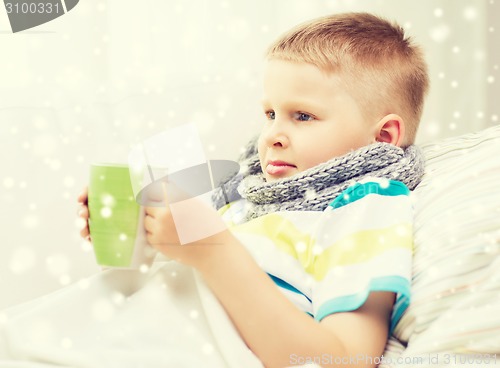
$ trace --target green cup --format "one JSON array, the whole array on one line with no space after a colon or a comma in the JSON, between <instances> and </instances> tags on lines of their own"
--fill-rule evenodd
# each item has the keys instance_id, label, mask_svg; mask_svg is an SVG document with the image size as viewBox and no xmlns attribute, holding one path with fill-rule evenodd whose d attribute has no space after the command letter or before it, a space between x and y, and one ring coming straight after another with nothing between
<instances>
[{"instance_id":1,"label":"green cup","mask_svg":"<svg viewBox=\"0 0 500 368\"><path fill-rule=\"evenodd\" d=\"M155 252L147 243L143 224L144 218L144 211L135 199L128 166L120 164L92 164L90 170L90 176L88 193L89 227L97 263L102 266L124 268L139 268L143 266L150 266L154 258Z\"/></svg>"}]
</instances>

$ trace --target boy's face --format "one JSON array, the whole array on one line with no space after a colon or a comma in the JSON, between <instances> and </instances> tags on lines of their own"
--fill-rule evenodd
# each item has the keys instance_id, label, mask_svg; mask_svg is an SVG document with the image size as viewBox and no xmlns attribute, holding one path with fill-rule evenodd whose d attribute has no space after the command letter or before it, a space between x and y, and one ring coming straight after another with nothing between
<instances>
[{"instance_id":1,"label":"boy's face","mask_svg":"<svg viewBox=\"0 0 500 368\"><path fill-rule=\"evenodd\" d=\"M273 181L290 176L358 148L375 142L375 124L367 124L356 102L341 87L338 75L327 75L310 63L296 63L279 60L270 60L264 75L264 89L263 108L267 119L260 135L258 147L261 166L267 181Z\"/></svg>"}]
</instances>

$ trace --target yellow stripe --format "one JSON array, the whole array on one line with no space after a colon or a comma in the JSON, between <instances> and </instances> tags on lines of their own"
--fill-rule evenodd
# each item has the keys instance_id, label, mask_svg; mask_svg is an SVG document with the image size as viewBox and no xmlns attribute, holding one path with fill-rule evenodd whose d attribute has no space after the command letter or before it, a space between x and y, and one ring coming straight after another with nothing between
<instances>
[{"instance_id":1,"label":"yellow stripe","mask_svg":"<svg viewBox=\"0 0 500 368\"><path fill-rule=\"evenodd\" d=\"M227 204L220 208L219 208L218 212L221 216L232 206L232 202L228 204Z\"/></svg>"},{"instance_id":2,"label":"yellow stripe","mask_svg":"<svg viewBox=\"0 0 500 368\"><path fill-rule=\"evenodd\" d=\"M231 231L249 233L262 236L267 238L274 242L276 248L298 260L305 269L313 265L312 249L314 244L312 238L309 233L303 232L296 227L293 222L277 214L272 213L234 227Z\"/></svg>"},{"instance_id":3,"label":"yellow stripe","mask_svg":"<svg viewBox=\"0 0 500 368\"><path fill-rule=\"evenodd\" d=\"M384 228L373 229L360 231L349 235L330 245L326 246L324 251L314 256L313 249L317 242L308 233L300 231L293 222L277 214L269 214L237 226L231 231L261 235L273 241L276 247L281 251L298 260L306 272L310 274L317 280L322 280L328 271L335 267L349 265L364 262L380 254L386 250L397 248L412 249L412 228L410 224L403 223Z\"/></svg>"},{"instance_id":4,"label":"yellow stripe","mask_svg":"<svg viewBox=\"0 0 500 368\"><path fill-rule=\"evenodd\" d=\"M316 257L312 274L315 279L319 280L323 279L328 271L335 267L350 265L365 262L379 255L385 251L396 248L412 249L412 228L409 223L395 225L385 228L360 231L346 237L331 245Z\"/></svg>"},{"instance_id":5,"label":"yellow stripe","mask_svg":"<svg viewBox=\"0 0 500 368\"><path fill-rule=\"evenodd\" d=\"M233 205L234 201L230 203L225 205L217 210L218 214L222 217ZM230 228L231 228L238 225L233 221L230 219L225 219L225 224Z\"/></svg>"}]
</instances>

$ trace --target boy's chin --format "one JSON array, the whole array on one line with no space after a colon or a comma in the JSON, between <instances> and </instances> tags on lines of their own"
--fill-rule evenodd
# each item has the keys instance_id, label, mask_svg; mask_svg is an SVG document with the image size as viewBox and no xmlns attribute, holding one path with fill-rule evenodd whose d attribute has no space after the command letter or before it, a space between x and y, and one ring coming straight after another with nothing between
<instances>
[{"instance_id":1,"label":"boy's chin","mask_svg":"<svg viewBox=\"0 0 500 368\"><path fill-rule=\"evenodd\" d=\"M289 177L294 175L273 176L272 176L268 174L264 174L265 181L268 182L275 182Z\"/></svg>"}]
</instances>

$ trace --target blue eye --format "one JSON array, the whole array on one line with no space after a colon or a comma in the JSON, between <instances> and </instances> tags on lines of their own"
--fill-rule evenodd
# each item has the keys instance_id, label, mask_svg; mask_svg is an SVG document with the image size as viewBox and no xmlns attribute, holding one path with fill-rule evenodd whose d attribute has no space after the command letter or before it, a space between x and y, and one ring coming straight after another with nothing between
<instances>
[{"instance_id":1,"label":"blue eye","mask_svg":"<svg viewBox=\"0 0 500 368\"><path fill-rule=\"evenodd\" d=\"M294 118L299 121L310 121L314 120L314 117L306 113L297 112L297 113L293 114L295 115Z\"/></svg>"},{"instance_id":2,"label":"blue eye","mask_svg":"<svg viewBox=\"0 0 500 368\"><path fill-rule=\"evenodd\" d=\"M271 110L272 111L266 111L265 114L268 120L275 120L275 112Z\"/></svg>"}]
</instances>

